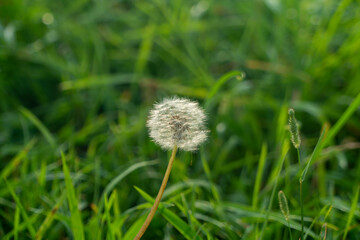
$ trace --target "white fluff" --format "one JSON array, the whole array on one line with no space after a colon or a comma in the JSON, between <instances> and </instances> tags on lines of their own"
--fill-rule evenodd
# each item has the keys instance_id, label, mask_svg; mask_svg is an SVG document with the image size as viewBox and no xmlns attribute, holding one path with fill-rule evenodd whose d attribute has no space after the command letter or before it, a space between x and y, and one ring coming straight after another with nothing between
<instances>
[{"instance_id":1,"label":"white fluff","mask_svg":"<svg viewBox=\"0 0 360 240\"><path fill-rule=\"evenodd\" d=\"M205 126L206 116L202 108L200 108L197 102L182 98L168 98L154 105L154 108L150 111L147 123L149 130L149 134L152 139L164 149L168 149L171 150L176 144L179 149L181 149L188 151L193 151L197 149L197 147L207 139L207 131Z\"/></svg>"}]
</instances>

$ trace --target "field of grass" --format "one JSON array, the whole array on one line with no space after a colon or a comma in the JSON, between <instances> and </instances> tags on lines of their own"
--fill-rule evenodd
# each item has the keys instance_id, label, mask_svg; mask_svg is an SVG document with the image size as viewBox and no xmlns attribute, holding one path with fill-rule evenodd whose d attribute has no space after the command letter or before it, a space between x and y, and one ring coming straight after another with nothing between
<instances>
[{"instance_id":1,"label":"field of grass","mask_svg":"<svg viewBox=\"0 0 360 240\"><path fill-rule=\"evenodd\" d=\"M360 2L356 0L203 0L199 1L189 0L92 0L0 0L0 240L50 239L110 239L133 239L146 217L159 189L171 152L164 151L150 139L146 125L148 114L153 105L166 97L178 96L197 101L207 114L208 140L195 152L178 151L161 204L143 239L289 239L293 239L360 240ZM300 129L301 143L298 153L291 143L288 124L288 108L293 108ZM278 193L282 189L281 195L283 215L279 206ZM289 214L286 209L284 195L287 199ZM299 179L303 179L301 195Z\"/></svg>"}]
</instances>

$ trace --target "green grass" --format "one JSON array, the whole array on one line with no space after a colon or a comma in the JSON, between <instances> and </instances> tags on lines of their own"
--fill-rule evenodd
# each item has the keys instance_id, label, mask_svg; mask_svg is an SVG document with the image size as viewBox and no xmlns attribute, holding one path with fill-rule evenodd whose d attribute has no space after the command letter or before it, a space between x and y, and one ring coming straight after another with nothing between
<instances>
[{"instance_id":1,"label":"green grass","mask_svg":"<svg viewBox=\"0 0 360 240\"><path fill-rule=\"evenodd\" d=\"M153 143L146 132L147 113L154 103L165 97L177 95L197 100L208 115L209 140L194 154L180 151L176 158L162 202L143 239L289 239L289 225L294 239L299 239L302 227L299 188L299 177L303 180L304 239L318 239L326 227L326 239L359 239L360 204L359 200L360 170L360 71L360 7L357 1L347 0L312 1L278 0L212 1L155 0L143 1L91 1L85 0L59 1L1 0L0 8L0 239L133 239L143 222L160 185L170 155ZM290 107L295 109L300 128L302 143L300 150L302 165L298 163L296 149L290 146L286 112ZM290 213L289 224L280 212L275 195L281 189L288 199Z\"/></svg>"}]
</instances>

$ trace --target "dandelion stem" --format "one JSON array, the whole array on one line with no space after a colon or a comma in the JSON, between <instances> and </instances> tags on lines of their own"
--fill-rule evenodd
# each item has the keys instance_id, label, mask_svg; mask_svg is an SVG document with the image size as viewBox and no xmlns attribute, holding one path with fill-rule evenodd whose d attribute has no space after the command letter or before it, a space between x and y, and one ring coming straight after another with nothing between
<instances>
[{"instance_id":1,"label":"dandelion stem","mask_svg":"<svg viewBox=\"0 0 360 240\"><path fill-rule=\"evenodd\" d=\"M153 205L144 223L138 233L134 239L134 240L138 240L142 237L149 225L153 218L158 207L162 197L169 178L169 177L172 167L176 154L177 150L177 146L175 145L173 148L170 160L169 161L162 183L157 196Z\"/></svg>"},{"instance_id":2,"label":"dandelion stem","mask_svg":"<svg viewBox=\"0 0 360 240\"><path fill-rule=\"evenodd\" d=\"M302 180L301 175L299 179L300 187L300 199L301 215L301 239L303 239L304 235L304 226L303 215L304 217L303 210L303 205L302 188ZM297 152L299 165L299 168L301 168L301 161L299 148L297 148Z\"/></svg>"}]
</instances>

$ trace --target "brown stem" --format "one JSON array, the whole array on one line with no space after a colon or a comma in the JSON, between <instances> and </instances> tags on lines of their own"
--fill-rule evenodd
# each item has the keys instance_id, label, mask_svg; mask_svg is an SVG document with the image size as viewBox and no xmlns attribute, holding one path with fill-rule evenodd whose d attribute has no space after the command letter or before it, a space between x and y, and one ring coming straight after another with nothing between
<instances>
[{"instance_id":1,"label":"brown stem","mask_svg":"<svg viewBox=\"0 0 360 240\"><path fill-rule=\"evenodd\" d=\"M172 167L175 157L177 150L177 146L175 145L172 151L172 154L168 164L167 169L164 176L162 183L157 196L149 214L148 215L144 223L138 233L134 239L135 240L139 240L145 232L153 218L158 207L163 194L168 181L168 180Z\"/></svg>"}]
</instances>

